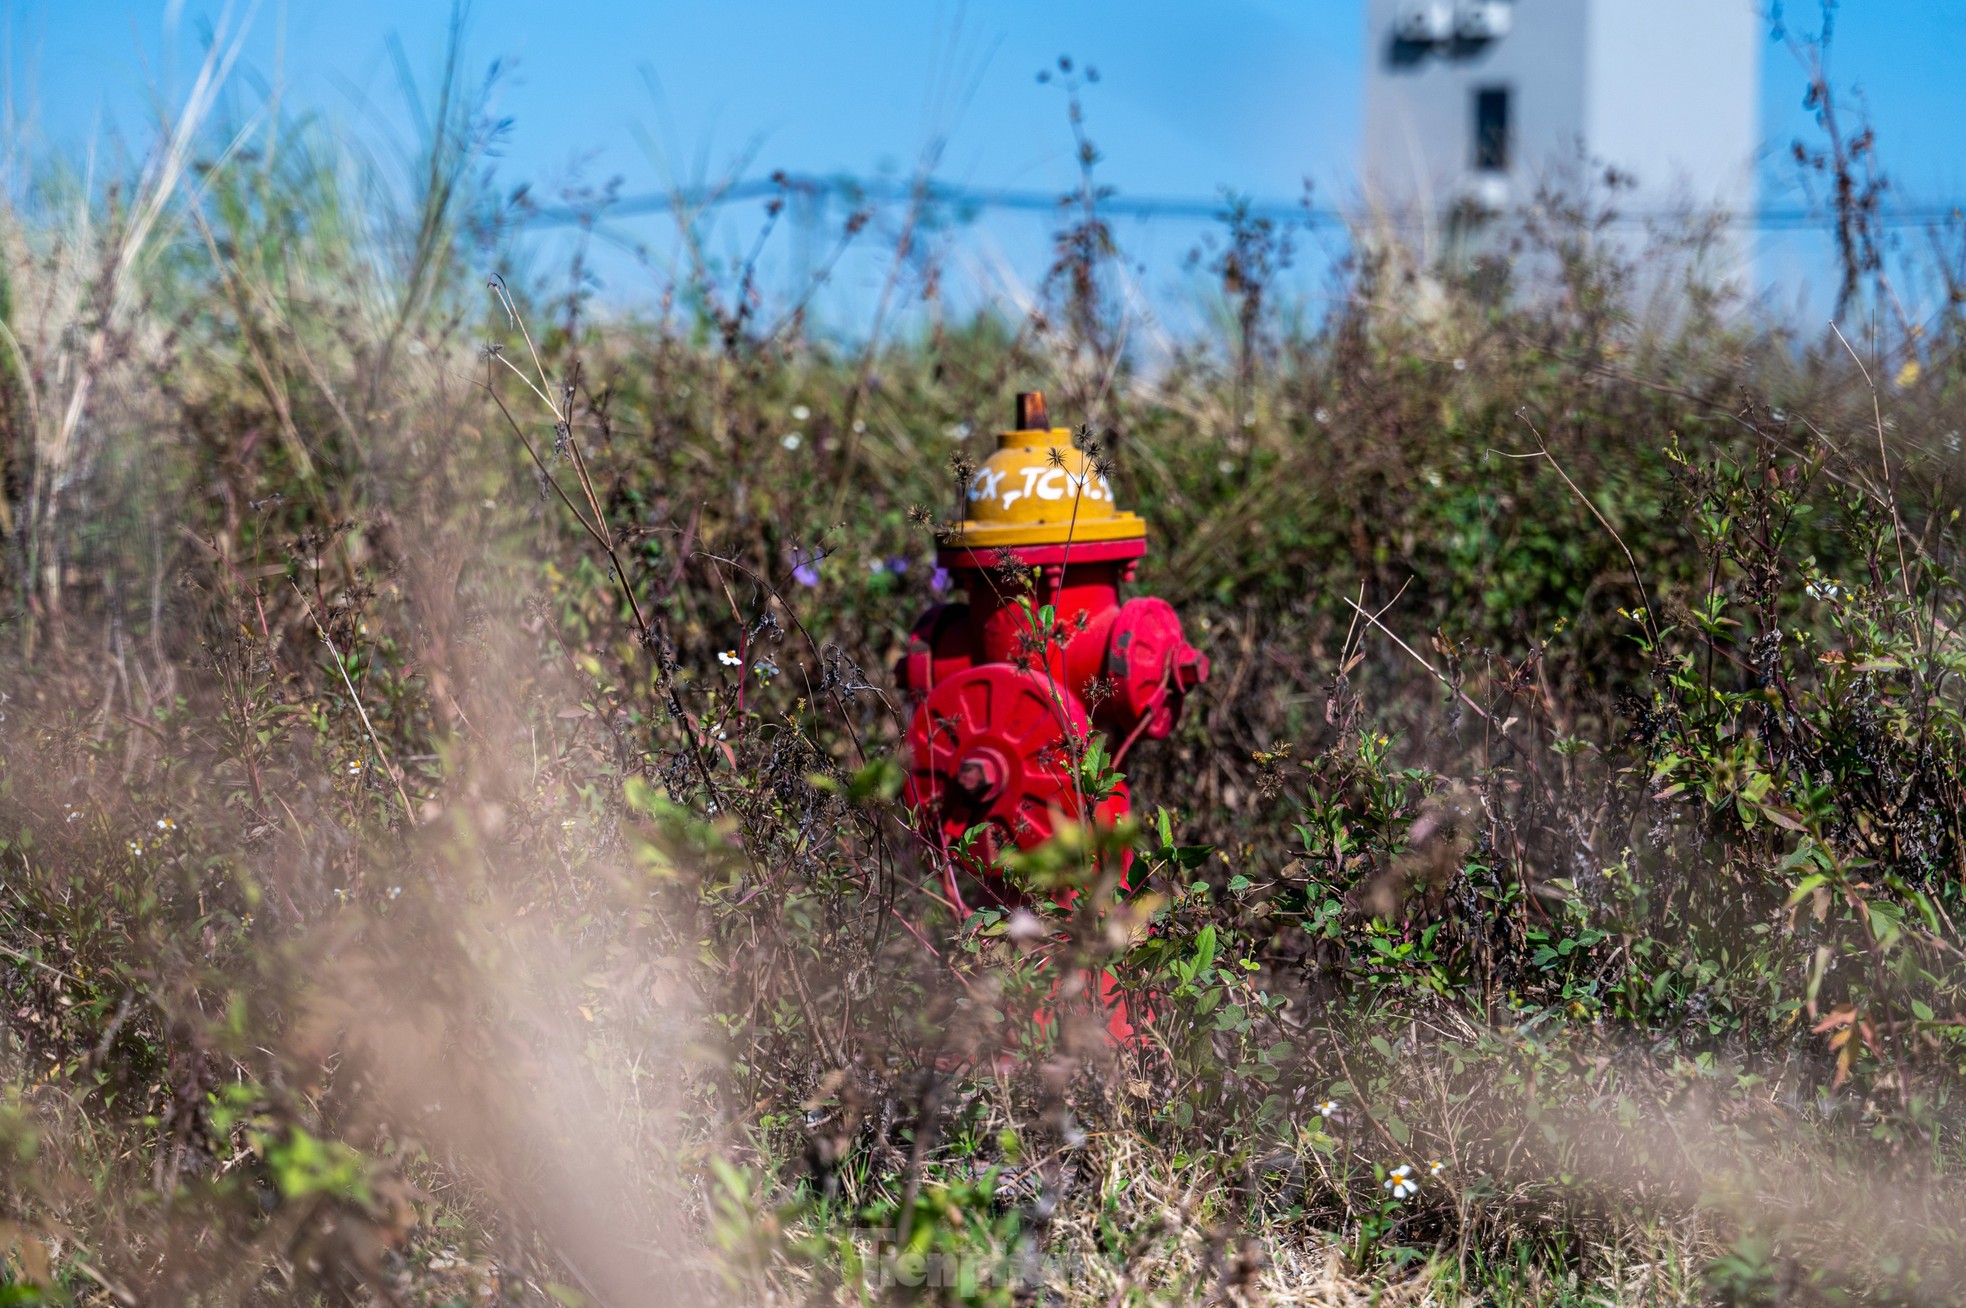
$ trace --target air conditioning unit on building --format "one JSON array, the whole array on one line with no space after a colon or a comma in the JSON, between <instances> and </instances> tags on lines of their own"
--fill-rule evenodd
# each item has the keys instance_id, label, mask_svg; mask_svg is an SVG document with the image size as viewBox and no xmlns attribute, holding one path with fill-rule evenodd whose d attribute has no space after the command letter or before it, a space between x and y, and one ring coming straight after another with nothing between
<instances>
[{"instance_id":1,"label":"air conditioning unit on building","mask_svg":"<svg viewBox=\"0 0 1966 1308\"><path fill-rule=\"evenodd\" d=\"M1506 35L1511 28L1513 15L1513 0L1463 0L1456 21L1455 34L1461 40L1475 42L1496 40Z\"/></svg>"},{"instance_id":2,"label":"air conditioning unit on building","mask_svg":"<svg viewBox=\"0 0 1966 1308\"><path fill-rule=\"evenodd\" d=\"M1447 0L1410 0L1399 9L1395 22L1395 35L1401 41L1417 44L1438 44L1452 39L1455 32L1455 17L1453 7Z\"/></svg>"}]
</instances>

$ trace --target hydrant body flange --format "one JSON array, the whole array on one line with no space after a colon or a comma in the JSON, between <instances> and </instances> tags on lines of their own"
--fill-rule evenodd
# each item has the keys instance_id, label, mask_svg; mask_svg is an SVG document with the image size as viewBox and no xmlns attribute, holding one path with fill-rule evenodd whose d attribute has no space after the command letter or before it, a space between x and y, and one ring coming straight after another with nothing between
<instances>
[{"instance_id":1,"label":"hydrant body flange","mask_svg":"<svg viewBox=\"0 0 1966 1308\"><path fill-rule=\"evenodd\" d=\"M906 794L927 838L945 848L975 826L986 828L970 851L971 870L986 873L1001 853L1044 843L1062 821L1077 821L1084 805L1074 766L1095 730L1107 733L1119 754L1141 737L1160 739L1173 731L1184 697L1207 676L1208 659L1188 644L1172 606L1155 597L1120 598L1146 549L1146 522L1117 508L1104 472L1072 443L1070 430L1048 427L1040 394L1019 395L1018 429L1000 434L998 449L968 482L964 520L938 540L938 562L968 601L932 606L915 623L895 676L916 703L908 734L911 771ZM1122 783L1092 814L1096 822L1110 826L1126 813L1130 796Z\"/></svg>"}]
</instances>

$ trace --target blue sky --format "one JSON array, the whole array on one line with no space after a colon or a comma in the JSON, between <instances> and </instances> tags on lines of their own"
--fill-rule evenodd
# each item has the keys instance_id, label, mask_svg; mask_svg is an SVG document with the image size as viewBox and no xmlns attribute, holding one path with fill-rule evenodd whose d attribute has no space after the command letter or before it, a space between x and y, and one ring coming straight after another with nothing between
<instances>
[{"instance_id":1,"label":"blue sky","mask_svg":"<svg viewBox=\"0 0 1966 1308\"><path fill-rule=\"evenodd\" d=\"M1289 200L1311 179L1327 201L1346 201L1360 126L1361 0L830 0L559 0L475 0L467 24L471 68L479 73L496 57L510 62L498 107L515 122L498 170L505 181L531 180L548 197L571 177L597 183L619 175L629 193L725 171L748 157L751 171L907 173L931 139L946 139L940 175L975 186L1056 189L1069 185L1074 167L1062 95L1033 76L1067 51L1102 74L1086 96L1091 133L1105 153L1102 178L1128 195L1212 196L1222 189ZM207 33L229 7L209 0L13 0L4 6L11 99L39 149L76 150L113 132L135 142L146 137L154 89L181 96ZM1861 94L1902 197L1924 203L1966 199L1966 158L1956 144L1966 105L1966 1L1854 0L1838 13L1831 74L1846 95ZM449 17L448 0L261 0L251 19L247 77L281 84L289 103L315 108L366 141L407 131L392 35L419 79L433 78ZM1764 204L1794 202L1786 144L1813 130L1802 100L1803 74L1772 39L1764 60ZM1043 273L1044 216L993 214L967 243L972 259L1006 266L1028 283ZM1122 226L1127 248L1166 289L1203 225L1168 221ZM1786 237L1763 248L1763 273L1777 282L1812 267L1808 237ZM881 260L842 269L843 295L879 281ZM614 293L635 296L638 273L620 260L603 266ZM1789 0L1790 21L1812 31L1822 21L1816 0ZM748 240L755 215L733 213L721 237L734 249ZM253 7L233 0L233 22Z\"/></svg>"}]
</instances>

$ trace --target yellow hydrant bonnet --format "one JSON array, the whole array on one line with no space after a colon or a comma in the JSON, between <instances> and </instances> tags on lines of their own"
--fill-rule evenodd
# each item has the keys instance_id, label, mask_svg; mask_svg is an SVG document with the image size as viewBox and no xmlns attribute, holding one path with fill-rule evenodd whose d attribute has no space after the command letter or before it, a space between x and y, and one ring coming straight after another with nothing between
<instances>
[{"instance_id":1,"label":"yellow hydrant bonnet","mask_svg":"<svg viewBox=\"0 0 1966 1308\"><path fill-rule=\"evenodd\" d=\"M1074 447L1070 429L1049 427L1042 394L1034 392L1019 396L1019 429L999 434L997 451L974 473L966 489L963 522L943 538L943 545L970 549L1125 540L1145 537L1147 524L1139 515L1116 508L1110 483L1086 454Z\"/></svg>"}]
</instances>

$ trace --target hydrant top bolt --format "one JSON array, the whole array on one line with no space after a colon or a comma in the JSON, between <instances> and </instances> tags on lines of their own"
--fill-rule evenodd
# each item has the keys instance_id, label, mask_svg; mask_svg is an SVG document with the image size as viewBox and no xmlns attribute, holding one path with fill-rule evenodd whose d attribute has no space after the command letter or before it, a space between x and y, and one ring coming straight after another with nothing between
<instances>
[{"instance_id":1,"label":"hydrant top bolt","mask_svg":"<svg viewBox=\"0 0 1966 1308\"><path fill-rule=\"evenodd\" d=\"M1032 391L1018 394L1016 400L1017 430L1024 431L1048 430L1050 425L1045 398L1042 392Z\"/></svg>"}]
</instances>

